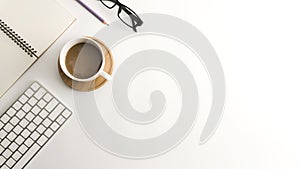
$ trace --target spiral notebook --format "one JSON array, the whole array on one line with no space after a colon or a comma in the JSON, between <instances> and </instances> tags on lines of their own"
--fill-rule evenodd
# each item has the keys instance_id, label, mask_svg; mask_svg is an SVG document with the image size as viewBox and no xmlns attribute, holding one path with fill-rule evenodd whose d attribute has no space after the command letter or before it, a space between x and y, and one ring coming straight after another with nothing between
<instances>
[{"instance_id":1,"label":"spiral notebook","mask_svg":"<svg viewBox=\"0 0 300 169\"><path fill-rule=\"evenodd\" d=\"M16 81L61 35L71 26L75 19L70 13L57 2L54 0L0 0L0 98Z\"/></svg>"}]
</instances>

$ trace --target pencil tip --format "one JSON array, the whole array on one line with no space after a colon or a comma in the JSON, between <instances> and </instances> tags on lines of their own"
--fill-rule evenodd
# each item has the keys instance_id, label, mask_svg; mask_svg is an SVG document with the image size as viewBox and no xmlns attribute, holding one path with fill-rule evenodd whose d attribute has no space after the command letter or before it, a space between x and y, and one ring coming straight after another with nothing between
<instances>
[{"instance_id":1,"label":"pencil tip","mask_svg":"<svg viewBox=\"0 0 300 169\"><path fill-rule=\"evenodd\" d=\"M103 23L108 26L109 26L109 24L105 22Z\"/></svg>"}]
</instances>

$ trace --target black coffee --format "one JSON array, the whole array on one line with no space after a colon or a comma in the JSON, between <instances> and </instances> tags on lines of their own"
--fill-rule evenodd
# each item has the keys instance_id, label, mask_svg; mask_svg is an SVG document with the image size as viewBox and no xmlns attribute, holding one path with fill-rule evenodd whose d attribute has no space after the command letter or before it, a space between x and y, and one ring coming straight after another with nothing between
<instances>
[{"instance_id":1,"label":"black coffee","mask_svg":"<svg viewBox=\"0 0 300 169\"><path fill-rule=\"evenodd\" d=\"M91 44L85 43L81 43L74 46L68 51L65 62L67 68L70 73L71 74L75 77L81 79L85 79L89 78L93 76L98 72L101 67L102 63L102 55L101 51L99 51L97 47L96 47Z\"/></svg>"}]
</instances>

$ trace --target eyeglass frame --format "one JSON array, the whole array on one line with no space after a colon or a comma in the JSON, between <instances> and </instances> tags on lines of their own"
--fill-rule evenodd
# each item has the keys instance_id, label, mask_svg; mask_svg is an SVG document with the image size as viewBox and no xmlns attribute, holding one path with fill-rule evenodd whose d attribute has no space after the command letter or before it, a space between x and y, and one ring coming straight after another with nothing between
<instances>
[{"instance_id":1,"label":"eyeglass frame","mask_svg":"<svg viewBox=\"0 0 300 169\"><path fill-rule=\"evenodd\" d=\"M119 6L118 12L118 16L121 21L126 25L131 28L136 32L137 32L137 27L142 25L143 23L142 19L135 13L132 9L125 5L120 2L118 1L120 0L106 0L115 4L112 6L111 7L106 5L103 1L104 0L97 0L99 1L106 7L109 9L113 9L115 6ZM123 10L129 16L132 22L132 25L130 25L121 18L120 14L122 11Z\"/></svg>"}]
</instances>

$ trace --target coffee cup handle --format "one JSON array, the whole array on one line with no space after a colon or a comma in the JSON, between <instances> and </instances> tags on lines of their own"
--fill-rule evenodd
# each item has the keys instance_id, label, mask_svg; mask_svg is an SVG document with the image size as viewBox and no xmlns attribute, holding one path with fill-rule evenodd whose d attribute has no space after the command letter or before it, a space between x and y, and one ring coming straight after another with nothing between
<instances>
[{"instance_id":1,"label":"coffee cup handle","mask_svg":"<svg viewBox=\"0 0 300 169\"><path fill-rule=\"evenodd\" d=\"M102 72L101 70L100 75L107 80L111 80L112 78L112 76L107 73L103 71Z\"/></svg>"}]
</instances>

